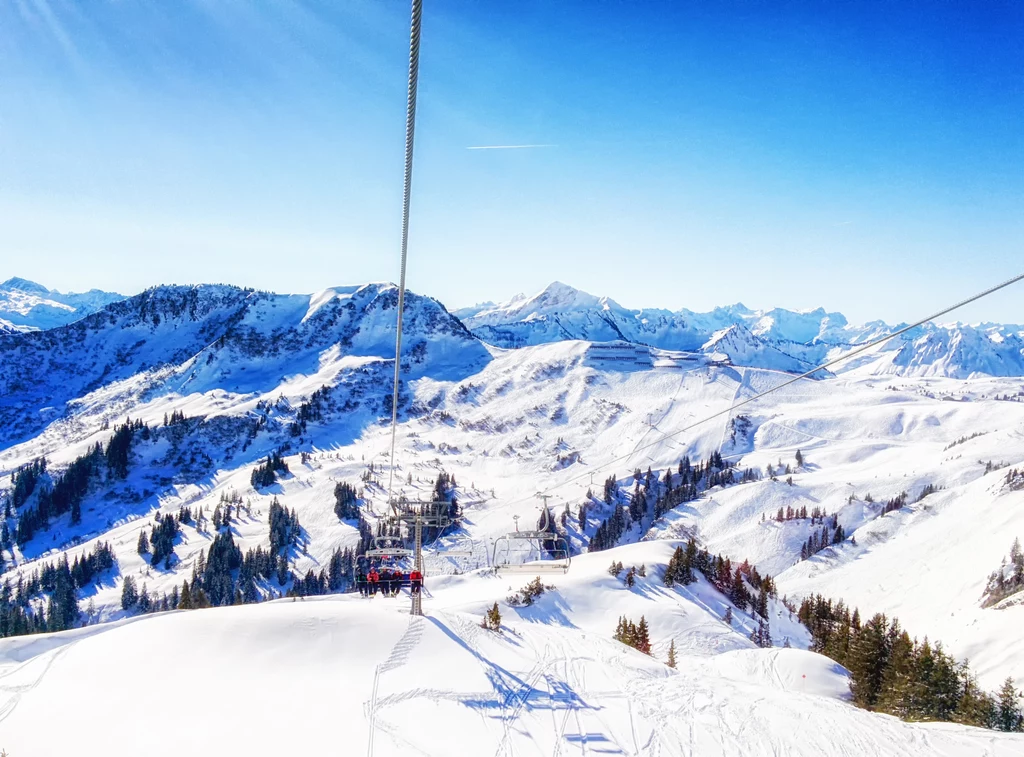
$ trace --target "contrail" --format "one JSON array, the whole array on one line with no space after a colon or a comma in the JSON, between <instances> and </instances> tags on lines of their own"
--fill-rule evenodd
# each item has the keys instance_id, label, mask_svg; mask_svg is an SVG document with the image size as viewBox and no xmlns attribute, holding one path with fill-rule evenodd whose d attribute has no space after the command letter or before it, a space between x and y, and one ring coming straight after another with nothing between
<instances>
[{"instance_id":1,"label":"contrail","mask_svg":"<svg viewBox=\"0 0 1024 757\"><path fill-rule=\"evenodd\" d=\"M468 150L483 150L506 149L525 149L558 147L554 144L525 144L521 145L499 145L469 146L465 148Z\"/></svg>"}]
</instances>

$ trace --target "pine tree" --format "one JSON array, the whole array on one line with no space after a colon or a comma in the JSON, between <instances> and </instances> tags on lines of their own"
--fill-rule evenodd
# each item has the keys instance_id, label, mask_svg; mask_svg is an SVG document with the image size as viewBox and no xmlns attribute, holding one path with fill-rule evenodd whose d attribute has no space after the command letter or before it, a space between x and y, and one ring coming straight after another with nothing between
<instances>
[{"instance_id":1,"label":"pine tree","mask_svg":"<svg viewBox=\"0 0 1024 757\"><path fill-rule=\"evenodd\" d=\"M626 622L624 616L620 616L616 628L613 638L621 643L626 643Z\"/></svg>"},{"instance_id":2,"label":"pine tree","mask_svg":"<svg viewBox=\"0 0 1024 757\"><path fill-rule=\"evenodd\" d=\"M859 706L870 709L875 705L881 690L883 675L888 662L887 638L888 622L884 615L877 614L866 622L854 636L850 651L849 668L851 675L851 689L855 703Z\"/></svg>"},{"instance_id":3,"label":"pine tree","mask_svg":"<svg viewBox=\"0 0 1024 757\"><path fill-rule=\"evenodd\" d=\"M137 546L137 552L141 555L148 553L150 549L149 542L145 528L140 533Z\"/></svg>"},{"instance_id":4,"label":"pine tree","mask_svg":"<svg viewBox=\"0 0 1024 757\"><path fill-rule=\"evenodd\" d=\"M799 468L803 467L804 463L804 458L800 449L799 448L796 452L795 458L798 469Z\"/></svg>"},{"instance_id":5,"label":"pine tree","mask_svg":"<svg viewBox=\"0 0 1024 757\"><path fill-rule=\"evenodd\" d=\"M121 605L123 610L128 610L134 607L138 602L139 598L134 577L130 575L124 577L121 599Z\"/></svg>"},{"instance_id":6,"label":"pine tree","mask_svg":"<svg viewBox=\"0 0 1024 757\"><path fill-rule=\"evenodd\" d=\"M491 608L486 613L481 625L485 629L493 631L500 631L501 625L501 616L498 604L496 601Z\"/></svg>"},{"instance_id":7,"label":"pine tree","mask_svg":"<svg viewBox=\"0 0 1024 757\"><path fill-rule=\"evenodd\" d=\"M209 608L211 605L210 601L205 591L200 586L194 593L193 605L194 609L202 609Z\"/></svg>"},{"instance_id":8,"label":"pine tree","mask_svg":"<svg viewBox=\"0 0 1024 757\"><path fill-rule=\"evenodd\" d=\"M732 626L733 621L732 606L727 606L726 610L723 616L723 620L727 625Z\"/></svg>"},{"instance_id":9,"label":"pine tree","mask_svg":"<svg viewBox=\"0 0 1024 757\"><path fill-rule=\"evenodd\" d=\"M670 642L670 646L668 652L667 661L666 663L668 667L675 669L677 666L675 645L674 644L674 639Z\"/></svg>"},{"instance_id":10,"label":"pine tree","mask_svg":"<svg viewBox=\"0 0 1024 757\"><path fill-rule=\"evenodd\" d=\"M651 647L648 628L644 615L640 621L636 628L636 641L635 646L637 650L647 655L651 655Z\"/></svg>"},{"instance_id":11,"label":"pine tree","mask_svg":"<svg viewBox=\"0 0 1024 757\"><path fill-rule=\"evenodd\" d=\"M1012 678L1008 677L1004 682L999 693L997 722L999 730L1006 731L1020 731L1022 727L1022 716L1019 701L1020 696L1014 687Z\"/></svg>"},{"instance_id":12,"label":"pine tree","mask_svg":"<svg viewBox=\"0 0 1024 757\"><path fill-rule=\"evenodd\" d=\"M894 621L889 631L888 648L888 661L882 677L880 693L877 702L877 710L903 718L908 717L910 713L908 708L910 692L914 673L914 646L908 634L900 629L898 622Z\"/></svg>"}]
</instances>

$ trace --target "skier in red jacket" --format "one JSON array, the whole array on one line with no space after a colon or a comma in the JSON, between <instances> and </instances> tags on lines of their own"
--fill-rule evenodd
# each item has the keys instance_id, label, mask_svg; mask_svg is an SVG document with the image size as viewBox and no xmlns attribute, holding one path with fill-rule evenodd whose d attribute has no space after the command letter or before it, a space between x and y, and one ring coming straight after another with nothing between
<instances>
[{"instance_id":1,"label":"skier in red jacket","mask_svg":"<svg viewBox=\"0 0 1024 757\"><path fill-rule=\"evenodd\" d=\"M376 595L380 578L379 574L375 568L371 568L367 576L367 582L370 596Z\"/></svg>"},{"instance_id":2,"label":"skier in red jacket","mask_svg":"<svg viewBox=\"0 0 1024 757\"><path fill-rule=\"evenodd\" d=\"M419 570L413 569L409 576L411 593L415 595L419 594L421 589L423 578L422 574Z\"/></svg>"}]
</instances>

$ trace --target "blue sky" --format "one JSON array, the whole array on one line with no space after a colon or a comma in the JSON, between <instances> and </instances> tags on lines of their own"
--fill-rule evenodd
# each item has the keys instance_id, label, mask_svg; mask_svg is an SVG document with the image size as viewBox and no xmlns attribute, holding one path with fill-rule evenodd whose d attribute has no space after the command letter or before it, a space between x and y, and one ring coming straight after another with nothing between
<instances>
[{"instance_id":1,"label":"blue sky","mask_svg":"<svg viewBox=\"0 0 1024 757\"><path fill-rule=\"evenodd\" d=\"M631 306L703 309L740 300L751 307L829 307L854 319L909 320L1024 269L1024 6L1012 3L718 3L426 0L408 285L453 307L539 290L554 278ZM397 277L409 7L398 1L284 2L0 0L0 278L17 274L65 291L97 287L131 293L156 283L223 282L294 292ZM1024 322L1021 291L1009 291L962 312L965 319ZM523 150L466 150L473 145L552 144Z\"/></svg>"}]
</instances>

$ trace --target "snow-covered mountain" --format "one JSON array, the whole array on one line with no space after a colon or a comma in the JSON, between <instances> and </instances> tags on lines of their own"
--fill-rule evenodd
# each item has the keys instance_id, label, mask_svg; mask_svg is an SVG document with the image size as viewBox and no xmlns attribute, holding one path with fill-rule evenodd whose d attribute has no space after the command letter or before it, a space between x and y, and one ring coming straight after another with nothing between
<instances>
[{"instance_id":1,"label":"snow-covered mountain","mask_svg":"<svg viewBox=\"0 0 1024 757\"><path fill-rule=\"evenodd\" d=\"M396 292L392 284L374 284L284 296L224 286L158 287L59 328L0 336L0 506L14 494L13 474L45 455L48 466L2 521L15 543L0 548L6 581L27 587L45 566L80 564L108 544L113 562L77 587L82 628L0 640L0 745L13 754L135 754L144 741L153 753L323 753L344 733L347 750L378 754L764 753L907 755L1015 754L1024 752L1024 737L946 724L911 724L856 708L849 700L849 672L810 650L809 634L785 604L819 592L859 607L864 618L881 611L960 659L969 658L983 688L994 692L1007 676L1024 684L1024 604L982 605L989 578L1024 527L1024 378L901 376L877 370L907 345L867 355L842 376L801 381L733 412L716 415L836 349L816 336L804 344L765 334L811 334L808 323L774 314L770 325L740 305L686 321L695 342L618 364L619 349L597 359L581 330L599 342L672 328L609 303L563 289L521 311L517 334L530 334L530 312L574 313L561 337L515 349L488 345L434 299L408 294L395 477L396 493L414 500L434 497L443 471L463 512L460 529L427 545L427 619L409 620L408 601L321 593L342 550L355 549L386 513ZM538 518L542 491L573 553L570 571L544 577L554 587L529 608L506 599L534 576L493 572L496 539ZM766 618L701 576L687 587L663 582L670 557L692 535L702 547L774 576L778 596L767 599ZM279 709L257 730L202 718L172 741L152 740L168 711L138 694L139 670L167 701L188 701L195 710L272 691ZM152 600L181 595L182 585L213 562L245 606L149 614L121 604L129 579ZM701 476L698 496L665 504L665 476L678 487L682 460L707 461L717 453L736 467ZM23 527L63 475L83 483L76 509L57 509L26 535ZM649 626L653 659L611 639L620 615ZM80 734L113 712L127 737L84 744ZM264 556L276 538L284 573L252 576L256 549ZM275 451L289 470L258 486L253 472ZM362 523L339 515L339 485L351 484ZM650 467L652 484L639 516L623 515ZM920 359L947 372L977 344L944 363L940 345ZM498 602L503 634L481 630L481 615ZM56 588L40 587L27 604L43 617ZM299 523L282 548L278 503ZM158 560L151 545L169 517L176 524ZM57 707L67 720L43 742L37 737ZM759 650L752 641L763 619L777 648ZM614 473L620 506L604 499L601 482ZM645 572L611 576L607 564L617 561ZM672 643L680 659L676 673L663 665ZM808 319L848 328L825 311ZM309 594L301 601L274 598L287 591ZM985 339L1001 329L988 326L975 329ZM607 535L617 512L622 531ZM535 333L553 333L551 317Z\"/></svg>"},{"instance_id":2,"label":"snow-covered mountain","mask_svg":"<svg viewBox=\"0 0 1024 757\"><path fill-rule=\"evenodd\" d=\"M534 297L518 295L505 304L497 306L480 306L454 311L472 331L489 343L508 348L547 343L569 339L596 341L627 340L670 350L696 350L707 340L704 334L690 325L682 314L673 314L663 310L629 310L607 297L598 298L556 281Z\"/></svg>"},{"instance_id":3,"label":"snow-covered mountain","mask_svg":"<svg viewBox=\"0 0 1024 757\"><path fill-rule=\"evenodd\" d=\"M726 359L737 365L756 366L777 370L802 373L812 368L812 364L787 354L777 347L772 341L759 338L741 324L736 324L717 331L699 350L714 358Z\"/></svg>"},{"instance_id":4,"label":"snow-covered mountain","mask_svg":"<svg viewBox=\"0 0 1024 757\"><path fill-rule=\"evenodd\" d=\"M172 391L183 393L219 390L241 395L276 390L289 375L336 377L338 371L367 370L365 363L393 356L397 291L393 285L373 285L325 290L314 295L277 295L221 285L191 287L165 286L110 304L100 311L62 327L6 336L0 344L0 441L11 441L37 433L56 418L72 416L74 404L98 389L129 386L134 401ZM475 370L490 357L485 347L436 301L413 294L409 296L403 336L412 376L458 377ZM390 388L381 387L372 400L375 413Z\"/></svg>"},{"instance_id":5,"label":"snow-covered mountain","mask_svg":"<svg viewBox=\"0 0 1024 757\"><path fill-rule=\"evenodd\" d=\"M21 278L13 277L0 284L0 334L16 330L28 331L52 328L72 322L101 309L110 303L125 299L123 295L93 289L84 293L62 293Z\"/></svg>"},{"instance_id":6,"label":"snow-covered mountain","mask_svg":"<svg viewBox=\"0 0 1024 757\"><path fill-rule=\"evenodd\" d=\"M511 348L570 339L598 341L626 340L668 350L707 351L706 345L715 343L717 352L738 365L777 368L788 362L788 370L802 371L901 328L876 321L853 327L842 314L824 310L792 311L779 308L758 312L738 304L706 312L627 309L606 297L597 298L556 281L533 298L519 295L501 306L490 303L454 311L475 334L488 343ZM1016 325L986 324L982 326L927 324L836 370L841 373L856 368L860 374L891 374L905 376L943 376L953 378L1024 375L1024 329Z\"/></svg>"}]
</instances>

